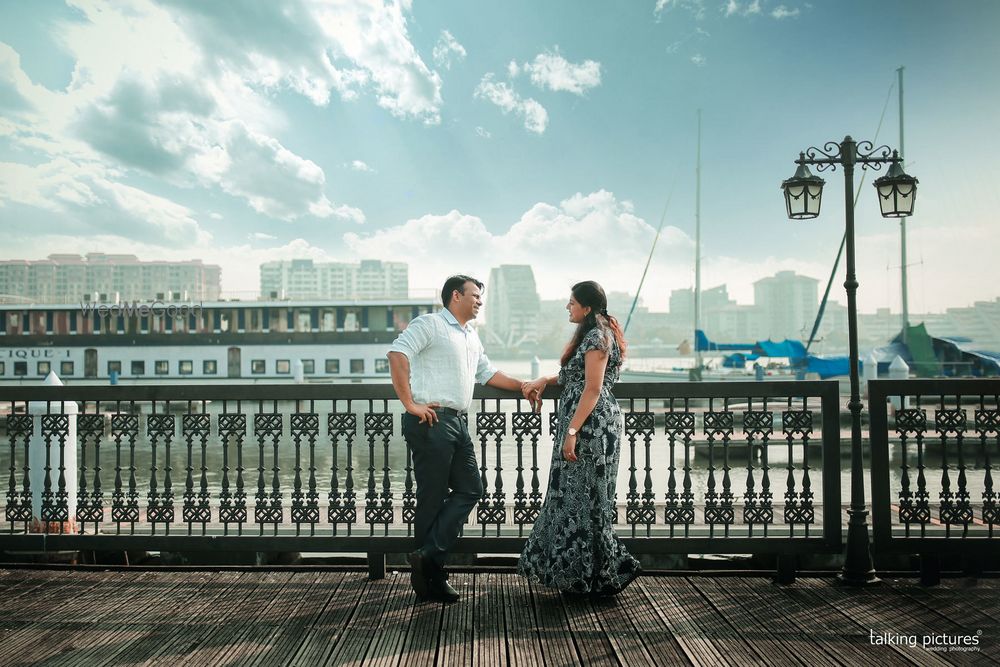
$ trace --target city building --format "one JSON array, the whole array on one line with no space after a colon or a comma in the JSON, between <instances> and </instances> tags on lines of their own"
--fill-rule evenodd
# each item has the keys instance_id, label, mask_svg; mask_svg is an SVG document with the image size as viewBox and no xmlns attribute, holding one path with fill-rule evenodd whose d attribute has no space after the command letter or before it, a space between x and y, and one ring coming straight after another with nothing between
<instances>
[{"instance_id":1,"label":"city building","mask_svg":"<svg viewBox=\"0 0 1000 667\"><path fill-rule=\"evenodd\" d=\"M11 301L26 300L42 303L77 303L83 301L113 302L117 300L214 300L219 298L221 270L218 265L205 264L200 260L174 261L142 261L133 255L96 253L89 253L84 257L74 254L54 254L43 260L0 260L0 299Z\"/></svg>"},{"instance_id":2,"label":"city building","mask_svg":"<svg viewBox=\"0 0 1000 667\"><path fill-rule=\"evenodd\" d=\"M532 269L530 265L502 265L492 269L485 291L486 301L485 321L487 337L487 345L497 347L507 351L523 350L536 344L539 337L540 302Z\"/></svg>"},{"instance_id":3,"label":"city building","mask_svg":"<svg viewBox=\"0 0 1000 667\"><path fill-rule=\"evenodd\" d=\"M818 279L800 275L792 271L781 271L773 276L764 278L754 282L754 302L762 317L760 337L776 340L807 338L815 320L818 307Z\"/></svg>"},{"instance_id":4,"label":"city building","mask_svg":"<svg viewBox=\"0 0 1000 667\"><path fill-rule=\"evenodd\" d=\"M310 259L296 259L267 262L260 266L260 283L261 297L271 299L356 299L407 298L409 291L408 264L400 262L386 262L378 260L363 260L359 263L317 263Z\"/></svg>"}]
</instances>

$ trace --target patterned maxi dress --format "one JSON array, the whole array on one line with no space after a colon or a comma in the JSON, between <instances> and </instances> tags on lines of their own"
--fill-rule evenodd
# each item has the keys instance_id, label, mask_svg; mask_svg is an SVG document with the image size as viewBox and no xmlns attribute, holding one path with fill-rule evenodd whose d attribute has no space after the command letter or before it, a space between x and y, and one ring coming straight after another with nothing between
<instances>
[{"instance_id":1,"label":"patterned maxi dress","mask_svg":"<svg viewBox=\"0 0 1000 667\"><path fill-rule=\"evenodd\" d=\"M559 381L563 388L558 407L558 426L553 450L549 481L543 506L519 560L518 573L545 586L569 592L609 595L619 592L637 576L640 570L638 561L629 554L613 528L616 477L619 463L622 420L620 408L611 393L611 387L618 380L622 359L616 342L610 329L599 326L587 333L575 353L560 371ZM610 353L602 389L596 406L581 428L577 437L577 462L568 462L563 459L562 448L566 431L579 403L585 385L584 354L595 348Z\"/></svg>"}]
</instances>

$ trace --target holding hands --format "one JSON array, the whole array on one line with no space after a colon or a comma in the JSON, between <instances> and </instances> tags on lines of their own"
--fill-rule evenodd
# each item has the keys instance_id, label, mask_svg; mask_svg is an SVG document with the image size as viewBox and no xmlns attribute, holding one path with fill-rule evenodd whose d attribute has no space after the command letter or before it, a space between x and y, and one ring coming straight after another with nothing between
<instances>
[{"instance_id":1,"label":"holding hands","mask_svg":"<svg viewBox=\"0 0 1000 667\"><path fill-rule=\"evenodd\" d=\"M541 396L548 383L548 378L542 377L534 380L522 383L521 390L524 398L528 400L535 412L541 412L542 400Z\"/></svg>"}]
</instances>

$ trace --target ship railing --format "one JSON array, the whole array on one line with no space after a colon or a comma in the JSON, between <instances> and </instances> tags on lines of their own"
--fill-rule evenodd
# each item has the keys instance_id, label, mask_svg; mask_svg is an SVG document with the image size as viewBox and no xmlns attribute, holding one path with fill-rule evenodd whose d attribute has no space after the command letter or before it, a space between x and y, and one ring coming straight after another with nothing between
<instances>
[{"instance_id":1,"label":"ship railing","mask_svg":"<svg viewBox=\"0 0 1000 667\"><path fill-rule=\"evenodd\" d=\"M388 384L300 385L143 385L122 386L0 387L0 428L6 441L0 449L0 470L8 473L1 515L0 549L8 551L327 552L367 554L371 576L383 574L386 555L412 550L416 492L412 458L400 434L402 408ZM618 466L612 519L631 552L657 558L669 554L756 554L774 557L780 580L793 579L798 555L840 552L843 528L839 395L836 381L624 383L613 388L623 415L620 442L605 452L591 452L595 465ZM477 452L484 492L454 550L466 554L516 554L521 550L545 500L559 417L559 387L548 388L539 413L517 394L478 386L468 424Z\"/></svg>"},{"instance_id":2,"label":"ship railing","mask_svg":"<svg viewBox=\"0 0 1000 667\"><path fill-rule=\"evenodd\" d=\"M1000 379L910 379L869 381L873 550L880 553L919 554L922 582L929 584L939 581L943 555L960 555L964 560L963 569L970 572L981 571L988 558L1000 557L1000 512L997 502L1000 469Z\"/></svg>"}]
</instances>

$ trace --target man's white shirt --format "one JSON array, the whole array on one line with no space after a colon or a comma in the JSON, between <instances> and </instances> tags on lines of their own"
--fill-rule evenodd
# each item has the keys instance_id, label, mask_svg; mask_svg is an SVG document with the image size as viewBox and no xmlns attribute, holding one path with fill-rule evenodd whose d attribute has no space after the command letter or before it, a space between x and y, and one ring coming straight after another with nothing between
<instances>
[{"instance_id":1,"label":"man's white shirt","mask_svg":"<svg viewBox=\"0 0 1000 667\"><path fill-rule=\"evenodd\" d=\"M469 322L463 328L449 310L444 309L436 313L427 314L415 318L391 345L389 352L400 352L408 357L410 364L410 386L414 400L419 403L437 402L443 407L466 411L471 406L475 382L485 384L497 371L488 358L477 333Z\"/></svg>"}]
</instances>

